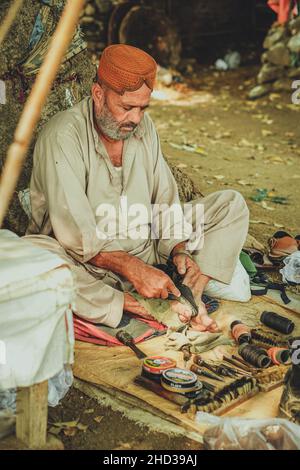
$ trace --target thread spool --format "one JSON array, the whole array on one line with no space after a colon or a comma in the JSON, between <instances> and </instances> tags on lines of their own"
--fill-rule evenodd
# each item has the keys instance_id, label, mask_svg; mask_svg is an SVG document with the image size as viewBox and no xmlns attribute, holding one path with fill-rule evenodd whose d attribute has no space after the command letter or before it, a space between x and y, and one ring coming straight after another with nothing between
<instances>
[{"instance_id":1,"label":"thread spool","mask_svg":"<svg viewBox=\"0 0 300 470\"><path fill-rule=\"evenodd\" d=\"M230 326L231 329L231 333L233 337L238 344L248 343L251 342L251 331L249 327L244 324L240 321L237 320L232 322Z\"/></svg>"},{"instance_id":2,"label":"thread spool","mask_svg":"<svg viewBox=\"0 0 300 470\"><path fill-rule=\"evenodd\" d=\"M177 364L175 360L166 357L160 356L150 356L145 358L143 362L142 369L142 376L146 377L159 383L161 382L161 376L164 371L173 368L175 368Z\"/></svg>"},{"instance_id":3,"label":"thread spool","mask_svg":"<svg viewBox=\"0 0 300 470\"><path fill-rule=\"evenodd\" d=\"M258 368L264 368L268 367L271 363L271 360L264 349L251 344L243 343L239 348L238 352L245 361Z\"/></svg>"},{"instance_id":4,"label":"thread spool","mask_svg":"<svg viewBox=\"0 0 300 470\"><path fill-rule=\"evenodd\" d=\"M281 333L286 334L290 334L293 332L295 325L292 321L287 318L280 315L274 312L264 311L261 315L260 320L263 324Z\"/></svg>"},{"instance_id":5,"label":"thread spool","mask_svg":"<svg viewBox=\"0 0 300 470\"><path fill-rule=\"evenodd\" d=\"M268 348L267 353L273 363L273 364L277 365L284 364L289 364L290 362L290 352L288 349L276 347L273 347L269 349Z\"/></svg>"}]
</instances>

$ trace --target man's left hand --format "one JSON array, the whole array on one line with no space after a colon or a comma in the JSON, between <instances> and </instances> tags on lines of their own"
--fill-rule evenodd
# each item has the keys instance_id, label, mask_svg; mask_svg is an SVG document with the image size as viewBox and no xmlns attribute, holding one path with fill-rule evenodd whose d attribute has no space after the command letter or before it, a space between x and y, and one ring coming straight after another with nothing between
<instances>
[{"instance_id":1,"label":"man's left hand","mask_svg":"<svg viewBox=\"0 0 300 470\"><path fill-rule=\"evenodd\" d=\"M183 248L179 246L174 248L172 253L173 259L173 264L176 266L178 273L184 276L182 282L190 288L193 294L199 309L198 311L198 315L191 320L191 327L200 331L209 331L214 332L218 331L218 326L214 320L208 316L205 305L201 299L205 287L210 278L202 273L197 263L190 257L186 254L179 251Z\"/></svg>"},{"instance_id":2,"label":"man's left hand","mask_svg":"<svg viewBox=\"0 0 300 470\"><path fill-rule=\"evenodd\" d=\"M192 291L196 301L199 300L199 296L201 296L203 291L203 283L204 279L199 267L195 261L191 259L188 255L180 253L178 254L174 254L173 259L173 263L176 267L179 274L183 276L183 284L187 285Z\"/></svg>"}]
</instances>

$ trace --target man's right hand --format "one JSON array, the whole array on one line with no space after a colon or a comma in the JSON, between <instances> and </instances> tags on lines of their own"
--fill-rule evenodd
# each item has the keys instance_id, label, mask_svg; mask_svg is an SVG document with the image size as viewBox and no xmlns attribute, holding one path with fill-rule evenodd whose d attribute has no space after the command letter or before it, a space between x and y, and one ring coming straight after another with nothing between
<instances>
[{"instance_id":1,"label":"man's right hand","mask_svg":"<svg viewBox=\"0 0 300 470\"><path fill-rule=\"evenodd\" d=\"M173 293L176 297L180 297L180 292L175 285L169 276L162 271L147 264L140 259L123 251L116 252L101 252L89 261L94 265L122 275L133 285L139 294L146 298L158 298L167 299L169 293Z\"/></svg>"},{"instance_id":2,"label":"man's right hand","mask_svg":"<svg viewBox=\"0 0 300 470\"><path fill-rule=\"evenodd\" d=\"M124 301L123 310L137 315L147 319L153 320L153 318L147 311L130 293L126 292L124 294Z\"/></svg>"},{"instance_id":3,"label":"man's right hand","mask_svg":"<svg viewBox=\"0 0 300 470\"><path fill-rule=\"evenodd\" d=\"M175 285L169 276L162 271L145 263L137 258L133 258L128 265L126 275L127 279L131 282L139 294L146 298L158 298L167 299L170 292L177 297L180 297L180 292Z\"/></svg>"}]
</instances>

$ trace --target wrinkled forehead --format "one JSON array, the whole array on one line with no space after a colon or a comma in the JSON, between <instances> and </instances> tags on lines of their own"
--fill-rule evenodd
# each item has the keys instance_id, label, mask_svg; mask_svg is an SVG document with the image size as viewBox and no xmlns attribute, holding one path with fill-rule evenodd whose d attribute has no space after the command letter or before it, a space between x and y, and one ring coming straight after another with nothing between
<instances>
[{"instance_id":1,"label":"wrinkled forehead","mask_svg":"<svg viewBox=\"0 0 300 470\"><path fill-rule=\"evenodd\" d=\"M122 105L130 106L135 107L143 107L148 105L150 101L151 95L151 91L149 87L144 83L138 90L134 91L125 91L122 95L117 93L112 90L109 90L109 93L114 95L114 100L118 103Z\"/></svg>"}]
</instances>

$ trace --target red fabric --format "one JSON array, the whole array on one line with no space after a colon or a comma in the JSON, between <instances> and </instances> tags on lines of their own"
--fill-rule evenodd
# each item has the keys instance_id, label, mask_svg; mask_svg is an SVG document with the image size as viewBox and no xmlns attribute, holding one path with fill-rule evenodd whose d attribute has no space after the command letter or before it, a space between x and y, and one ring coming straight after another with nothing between
<instances>
[{"instance_id":1,"label":"red fabric","mask_svg":"<svg viewBox=\"0 0 300 470\"><path fill-rule=\"evenodd\" d=\"M74 333L76 339L81 341L86 342L102 345L111 346L119 346L123 344L116 339L116 338L103 331L98 328L92 323L73 315ZM165 331L167 327L153 320L149 320L139 317L139 320L144 322L144 323L148 324L149 328L144 334L134 339L135 344L143 341L154 334L157 331Z\"/></svg>"},{"instance_id":2,"label":"red fabric","mask_svg":"<svg viewBox=\"0 0 300 470\"><path fill-rule=\"evenodd\" d=\"M279 24L283 24L287 22L289 19L289 12L290 4L291 0L268 0L268 4L271 9L276 12L278 16L278 20L277 20ZM296 6L293 10L293 14L297 15L297 8Z\"/></svg>"},{"instance_id":3,"label":"red fabric","mask_svg":"<svg viewBox=\"0 0 300 470\"><path fill-rule=\"evenodd\" d=\"M138 48L123 44L115 44L105 48L100 59L98 69L98 76L101 81L117 93L122 94L126 91L130 92L138 90L144 83L153 91L156 74L157 65L154 59L146 52Z\"/></svg>"}]
</instances>

